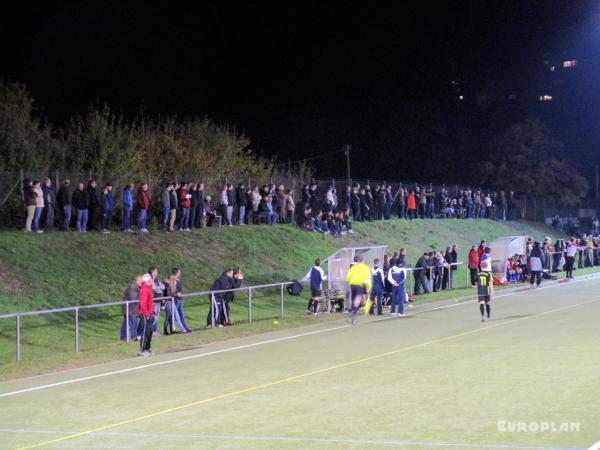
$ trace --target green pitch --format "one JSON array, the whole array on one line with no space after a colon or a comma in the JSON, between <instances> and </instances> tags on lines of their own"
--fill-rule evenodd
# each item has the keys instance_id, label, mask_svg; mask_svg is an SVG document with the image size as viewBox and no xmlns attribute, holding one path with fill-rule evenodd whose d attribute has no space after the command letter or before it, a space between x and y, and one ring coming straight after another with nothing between
<instances>
[{"instance_id":1,"label":"green pitch","mask_svg":"<svg viewBox=\"0 0 600 450\"><path fill-rule=\"evenodd\" d=\"M134 359L0 384L0 448L135 449L231 449L400 449L471 448L548 449L587 448L600 440L600 278L546 286L538 290L500 293L492 301L492 320L481 324L477 303L445 301L413 307L404 318L373 319L362 317L357 327L348 326L344 320L212 344L196 350Z\"/></svg>"}]
</instances>

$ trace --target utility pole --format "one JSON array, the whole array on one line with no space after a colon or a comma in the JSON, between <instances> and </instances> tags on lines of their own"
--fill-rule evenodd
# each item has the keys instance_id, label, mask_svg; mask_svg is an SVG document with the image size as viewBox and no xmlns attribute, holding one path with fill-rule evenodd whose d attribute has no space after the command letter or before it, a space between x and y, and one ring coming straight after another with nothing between
<instances>
[{"instance_id":1,"label":"utility pole","mask_svg":"<svg viewBox=\"0 0 600 450\"><path fill-rule=\"evenodd\" d=\"M346 160L347 170L347 181L348 185L351 185L351 180L350 161L350 154L351 146L346 144L345 149Z\"/></svg>"}]
</instances>

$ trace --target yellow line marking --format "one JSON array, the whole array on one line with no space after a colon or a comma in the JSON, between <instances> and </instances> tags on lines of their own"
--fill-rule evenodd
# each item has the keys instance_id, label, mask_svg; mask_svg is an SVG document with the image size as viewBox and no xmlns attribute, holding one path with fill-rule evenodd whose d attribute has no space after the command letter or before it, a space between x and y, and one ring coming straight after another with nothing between
<instances>
[{"instance_id":1,"label":"yellow line marking","mask_svg":"<svg viewBox=\"0 0 600 450\"><path fill-rule=\"evenodd\" d=\"M292 381L298 381L299 379L379 359L457 338L477 333L501 326L569 309L598 301L599 299L574 304L523 317L493 324L472 330L391 351L304 373L274 381L257 385L197 401L159 411L145 415L128 419L66 436L19 448L14 450L25 450L37 448L103 431L138 422L196 406L241 395L247 393L283 384Z\"/></svg>"}]
</instances>

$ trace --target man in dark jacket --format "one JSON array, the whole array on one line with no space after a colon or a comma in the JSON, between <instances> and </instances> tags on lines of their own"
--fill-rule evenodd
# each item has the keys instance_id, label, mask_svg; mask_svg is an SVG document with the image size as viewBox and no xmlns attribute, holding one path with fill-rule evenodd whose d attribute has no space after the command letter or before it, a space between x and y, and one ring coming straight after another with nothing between
<instances>
[{"instance_id":1,"label":"man in dark jacket","mask_svg":"<svg viewBox=\"0 0 600 450\"><path fill-rule=\"evenodd\" d=\"M216 292L209 295L210 308L207 317L207 328L222 327L221 318L224 315L223 310L225 296L226 292ZM233 269L226 269L213 283L209 291L221 291L231 289L233 277Z\"/></svg>"},{"instance_id":2,"label":"man in dark jacket","mask_svg":"<svg viewBox=\"0 0 600 450\"><path fill-rule=\"evenodd\" d=\"M236 189L236 195L237 203L239 210L239 225L245 225L246 221L246 210L247 206L246 191L244 183L240 183Z\"/></svg>"},{"instance_id":3,"label":"man in dark jacket","mask_svg":"<svg viewBox=\"0 0 600 450\"><path fill-rule=\"evenodd\" d=\"M415 283L414 286L414 294L419 296L421 285L425 294L430 293L426 281L426 271L430 269L429 253L424 253L422 257L420 257L416 264L413 274Z\"/></svg>"},{"instance_id":4,"label":"man in dark jacket","mask_svg":"<svg viewBox=\"0 0 600 450\"><path fill-rule=\"evenodd\" d=\"M56 192L52 185L51 178L45 178L44 185L42 189L44 200L44 206L45 228L46 232L51 231L54 225L55 211L57 198L56 197Z\"/></svg>"},{"instance_id":5,"label":"man in dark jacket","mask_svg":"<svg viewBox=\"0 0 600 450\"><path fill-rule=\"evenodd\" d=\"M88 196L89 202L88 209L88 213L87 230L90 231L94 230L95 218L95 213L99 205L99 203L96 186L97 185L96 180L91 179L86 189Z\"/></svg>"},{"instance_id":6,"label":"man in dark jacket","mask_svg":"<svg viewBox=\"0 0 600 450\"><path fill-rule=\"evenodd\" d=\"M197 205L193 222L195 228L202 228L205 226L204 215L205 209L204 188L204 184L199 182L196 188L196 191L191 194L195 196Z\"/></svg>"},{"instance_id":7,"label":"man in dark jacket","mask_svg":"<svg viewBox=\"0 0 600 450\"><path fill-rule=\"evenodd\" d=\"M220 324L226 326L230 326L234 324L230 317L230 302L232 302L235 296L235 292L225 292L223 298L223 313L220 317ZM233 270L233 275L230 281L230 289L237 289L241 287L243 278L243 275L239 267Z\"/></svg>"},{"instance_id":8,"label":"man in dark jacket","mask_svg":"<svg viewBox=\"0 0 600 450\"><path fill-rule=\"evenodd\" d=\"M80 182L77 189L72 196L71 202L76 211L77 225L77 230L82 233L87 231L88 212L89 204L89 199L87 191L84 188L84 183Z\"/></svg>"},{"instance_id":9,"label":"man in dark jacket","mask_svg":"<svg viewBox=\"0 0 600 450\"><path fill-rule=\"evenodd\" d=\"M62 231L68 232L70 230L71 212L72 205L71 204L70 183L70 179L65 179L62 186L59 189L57 195L57 204L62 214L61 219L62 227Z\"/></svg>"},{"instance_id":10,"label":"man in dark jacket","mask_svg":"<svg viewBox=\"0 0 600 450\"><path fill-rule=\"evenodd\" d=\"M127 341L127 307L129 310L129 327L130 339L135 341L138 337L137 328L137 319L139 310L139 306L138 302L129 303L129 307L125 304L122 305L122 311L123 317L120 336L120 341ZM139 293L142 282L142 276L137 276L134 281L125 290L123 296L123 301L134 301L139 300Z\"/></svg>"},{"instance_id":11,"label":"man in dark jacket","mask_svg":"<svg viewBox=\"0 0 600 450\"><path fill-rule=\"evenodd\" d=\"M112 193L112 183L106 183L101 196L101 203L102 217L101 232L105 234L110 233L110 225L112 213L114 209L114 199Z\"/></svg>"},{"instance_id":12,"label":"man in dark jacket","mask_svg":"<svg viewBox=\"0 0 600 450\"><path fill-rule=\"evenodd\" d=\"M171 200L170 199L170 195L173 188L173 183L167 182L161 192L161 203L163 215L162 216L162 231L168 231L169 214L171 208L170 207Z\"/></svg>"}]
</instances>

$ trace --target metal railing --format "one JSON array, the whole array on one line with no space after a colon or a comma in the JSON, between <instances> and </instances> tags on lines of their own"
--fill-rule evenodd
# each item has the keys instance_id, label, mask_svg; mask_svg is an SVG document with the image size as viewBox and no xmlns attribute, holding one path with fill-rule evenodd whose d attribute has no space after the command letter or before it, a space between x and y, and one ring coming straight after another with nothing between
<instances>
[{"instance_id":1,"label":"metal railing","mask_svg":"<svg viewBox=\"0 0 600 450\"><path fill-rule=\"evenodd\" d=\"M453 272L452 267L455 266L457 267L466 263L461 261L454 263L447 263L448 275L448 290L453 290ZM436 266L431 266L427 268L406 268L406 270L412 273L417 271L428 270L429 272L429 279L432 283L435 278L434 273ZM407 282L407 287L409 294L413 292L413 277L409 276ZM468 273L468 265L465 265L466 270L465 279L465 287L468 287L469 274ZM429 293L433 292L432 288ZM446 267L443 268L446 269Z\"/></svg>"},{"instance_id":2,"label":"metal railing","mask_svg":"<svg viewBox=\"0 0 600 450\"><path fill-rule=\"evenodd\" d=\"M80 352L81 348L80 329L80 310L91 310L117 306L125 306L124 318L126 330L126 341L130 343L130 304L139 304L139 300L126 300L87 305L80 305L60 308L4 314L0 314L0 319L16 319L16 358L18 362L21 358L22 328L22 317L37 316L60 313L73 312L75 325L74 334L74 346L75 352ZM293 280L275 283L249 286L224 290L203 291L183 294L179 297L155 297L153 302L161 302L165 301L171 303L171 323L175 326L176 303L177 299L194 298L205 296L210 296L211 320L211 327L215 328L218 315L214 313L219 307L218 302L218 294L241 292L247 291L247 321L252 323L253 317L252 313L253 299L253 294L256 290L279 287L280 318L284 316L284 299L285 287L295 282ZM448 290L453 289L452 276L452 266L464 265L464 261L448 264ZM412 293L412 277L409 276L407 282L408 291ZM434 267L430 267L430 279L434 280L433 273ZM424 268L407 268L410 273ZM467 266L466 287L468 287L468 267Z\"/></svg>"},{"instance_id":3,"label":"metal railing","mask_svg":"<svg viewBox=\"0 0 600 450\"><path fill-rule=\"evenodd\" d=\"M60 308L5 314L0 314L0 319L16 319L16 359L18 362L21 358L21 345L22 339L21 318L25 317L45 315L59 313L74 312L75 323L74 344L75 352L80 352L80 310L100 309L115 306L125 306L126 341L130 342L130 327L129 323L130 313L130 305L139 303L139 300L129 300L125 301L118 301L87 305L82 305ZM248 291L248 322L252 322L252 306L253 300L252 293L256 290L276 287L280 287L280 318L284 315L284 288L294 282L292 281L276 283L249 286L225 290L203 291L183 294L179 297L160 297L154 298L154 302L161 302L166 301L171 303L171 322L174 327L175 321L175 302L177 299L201 297L205 295L210 296L212 308L214 308L217 300L216 295L220 294ZM211 324L214 329L216 317L215 314L211 314Z\"/></svg>"}]
</instances>

